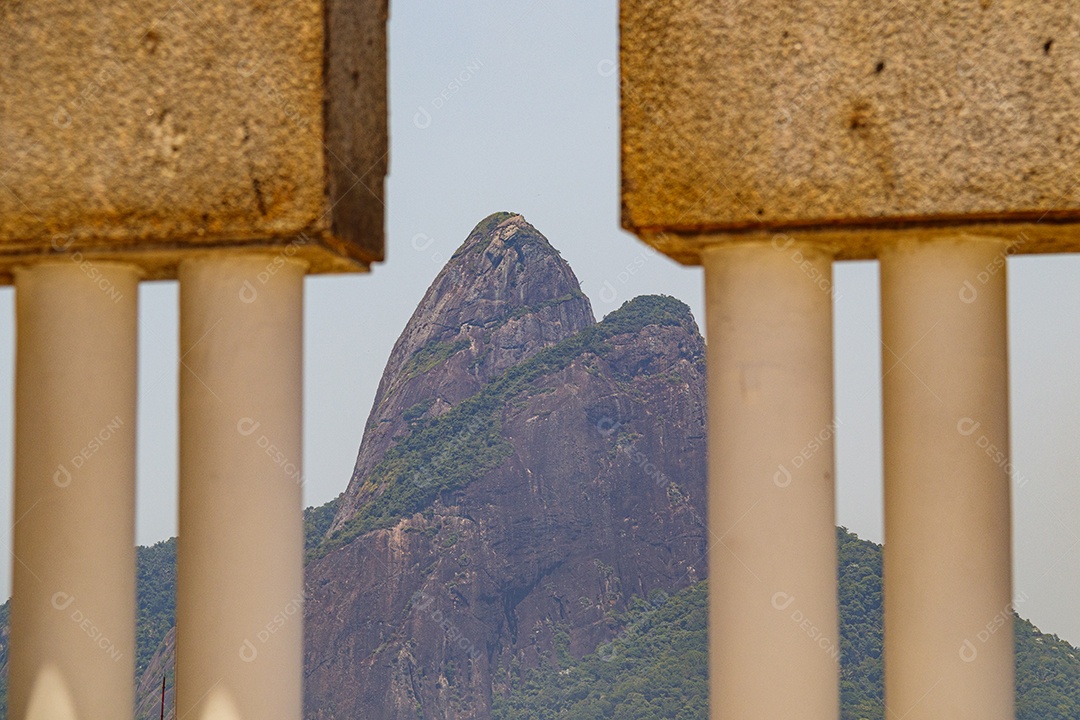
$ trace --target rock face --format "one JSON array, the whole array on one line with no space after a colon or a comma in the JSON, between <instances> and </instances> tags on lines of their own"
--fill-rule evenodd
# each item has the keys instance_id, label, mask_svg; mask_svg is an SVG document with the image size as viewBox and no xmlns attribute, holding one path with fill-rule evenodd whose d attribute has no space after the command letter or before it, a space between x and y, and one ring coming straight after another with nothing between
<instances>
[{"instance_id":1,"label":"rock face","mask_svg":"<svg viewBox=\"0 0 1080 720\"><path fill-rule=\"evenodd\" d=\"M350 484L343 497L332 531L353 515L367 497L358 489L397 436L408 431L408 422L424 415L437 415L475 393L490 380L542 348L556 343L595 323L589 301L581 291L575 275L544 237L519 215L498 212L479 224L432 283L391 352L372 408Z\"/></svg>"},{"instance_id":2,"label":"rock face","mask_svg":"<svg viewBox=\"0 0 1080 720\"><path fill-rule=\"evenodd\" d=\"M670 298L640 297L597 324L570 268L540 234L519 215L497 214L479 224L436 280L397 342L384 373L352 478L323 547L307 571L305 717L320 720L487 719L496 700L524 669L592 652L616 632L610 614L624 611L631 597L683 588L705 576L705 410L704 345L687 307Z\"/></svg>"},{"instance_id":3,"label":"rock face","mask_svg":"<svg viewBox=\"0 0 1080 720\"><path fill-rule=\"evenodd\" d=\"M134 715L135 720L155 720L161 717L162 687L161 677L172 676L175 668L175 627L170 629L139 680L135 690L136 704ZM171 682L166 689L164 698L165 720L175 720L175 693Z\"/></svg>"}]
</instances>

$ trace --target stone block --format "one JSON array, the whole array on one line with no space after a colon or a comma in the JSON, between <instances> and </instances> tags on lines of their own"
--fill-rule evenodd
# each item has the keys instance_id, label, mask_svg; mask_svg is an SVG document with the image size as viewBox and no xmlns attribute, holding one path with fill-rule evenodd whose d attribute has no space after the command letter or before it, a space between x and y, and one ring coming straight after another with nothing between
<instances>
[{"instance_id":1,"label":"stone block","mask_svg":"<svg viewBox=\"0 0 1080 720\"><path fill-rule=\"evenodd\" d=\"M879 244L899 235L940 232L1003 235L1015 239L1018 252L1080 251L1075 225L1080 219L1080 27L1071 0L1024 2L979 1L878 3L872 0L624 0L621 5L623 225L682 262L697 263L702 245L789 234L834 245L839 257L873 257Z\"/></svg>"},{"instance_id":2,"label":"stone block","mask_svg":"<svg viewBox=\"0 0 1080 720\"><path fill-rule=\"evenodd\" d=\"M9 281L11 267L52 257L127 259L142 266L148 278L175 277L177 262L193 254L260 251L307 259L312 272L359 271L383 256L383 182L387 167L386 48L387 0L148 0L101 3L88 0L17 0L0 4L0 282Z\"/></svg>"}]
</instances>

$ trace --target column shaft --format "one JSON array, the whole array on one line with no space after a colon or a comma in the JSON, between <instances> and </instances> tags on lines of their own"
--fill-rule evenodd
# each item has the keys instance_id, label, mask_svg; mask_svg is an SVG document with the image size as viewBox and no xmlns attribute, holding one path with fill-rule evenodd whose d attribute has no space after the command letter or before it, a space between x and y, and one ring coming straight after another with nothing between
<instances>
[{"instance_id":1,"label":"column shaft","mask_svg":"<svg viewBox=\"0 0 1080 720\"><path fill-rule=\"evenodd\" d=\"M1005 256L1007 245L1000 240L956 239L903 243L883 251L880 260L882 302L885 487L885 534L884 559L886 700L889 716L915 720L1011 720L1014 716L1013 640L1011 600L1011 538L1008 463L1008 393Z\"/></svg>"},{"instance_id":2,"label":"column shaft","mask_svg":"<svg viewBox=\"0 0 1080 720\"><path fill-rule=\"evenodd\" d=\"M17 319L13 594L10 613L9 718L39 720L130 717L133 704L135 593L135 555L134 551L138 269L128 265L64 260L15 271Z\"/></svg>"},{"instance_id":3,"label":"column shaft","mask_svg":"<svg viewBox=\"0 0 1080 720\"><path fill-rule=\"evenodd\" d=\"M303 539L301 492L302 334L304 265L269 255L185 261L180 268L180 487L177 608L177 716L197 720L300 720L302 709L302 639Z\"/></svg>"},{"instance_id":4,"label":"column shaft","mask_svg":"<svg viewBox=\"0 0 1080 720\"><path fill-rule=\"evenodd\" d=\"M821 250L788 242L720 246L705 253L709 413L709 617L711 718L726 720L797 717L806 720L834 720L838 715L838 633L834 491L831 256Z\"/></svg>"}]
</instances>

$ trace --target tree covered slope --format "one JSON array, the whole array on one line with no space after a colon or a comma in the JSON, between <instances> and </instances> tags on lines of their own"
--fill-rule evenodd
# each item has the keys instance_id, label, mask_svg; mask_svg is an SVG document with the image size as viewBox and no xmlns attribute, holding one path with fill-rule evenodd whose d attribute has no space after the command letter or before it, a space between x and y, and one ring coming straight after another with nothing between
<instances>
[{"instance_id":1,"label":"tree covered slope","mask_svg":"<svg viewBox=\"0 0 1080 720\"><path fill-rule=\"evenodd\" d=\"M702 581L672 596L638 600L631 611L615 619L622 629L617 640L578 661L561 652L557 664L520 675L511 693L495 704L493 716L497 720L597 720L707 720L707 691L706 582ZM881 547L838 528L841 647L841 720L884 720L882 650ZM1080 720L1080 651L1056 636L1042 633L1028 621L1016 617L1017 720Z\"/></svg>"}]
</instances>

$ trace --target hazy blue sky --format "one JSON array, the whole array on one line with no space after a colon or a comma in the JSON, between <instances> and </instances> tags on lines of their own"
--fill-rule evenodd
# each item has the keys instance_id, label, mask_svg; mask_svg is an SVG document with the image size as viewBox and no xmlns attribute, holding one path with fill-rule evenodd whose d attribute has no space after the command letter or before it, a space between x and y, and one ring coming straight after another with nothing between
<instances>
[{"instance_id":1,"label":"hazy blue sky","mask_svg":"<svg viewBox=\"0 0 1080 720\"><path fill-rule=\"evenodd\" d=\"M617 2L459 0L455 2L393 2L391 21L391 158L387 212L388 261L366 276L314 277L307 280L304 467L306 505L325 503L345 488L384 362L416 303L443 263L479 220L500 209L521 213L551 240L573 267L600 317L637 294L661 292L683 298L703 325L701 270L677 266L619 229L617 10ZM1016 580L1019 610L1042 628L1080 644L1080 372L1080 260L1075 256L1010 259L1013 461L1023 479L1014 485ZM868 539L882 541L880 366L876 262L837 265L836 332L838 522ZM177 287L161 281L142 285L138 539L144 545L176 533L176 403ZM0 486L0 540L9 543L11 517L13 346L13 290L0 287ZM0 552L0 596L10 589L10 556Z\"/></svg>"}]
</instances>

